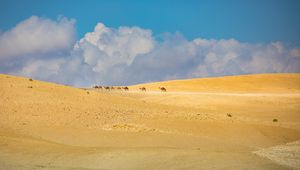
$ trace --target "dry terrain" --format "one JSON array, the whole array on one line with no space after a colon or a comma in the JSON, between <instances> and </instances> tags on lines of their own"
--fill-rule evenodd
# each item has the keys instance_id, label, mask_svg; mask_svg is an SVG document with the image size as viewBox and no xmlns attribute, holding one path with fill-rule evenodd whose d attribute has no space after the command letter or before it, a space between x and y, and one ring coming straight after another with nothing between
<instances>
[{"instance_id":1,"label":"dry terrain","mask_svg":"<svg viewBox=\"0 0 300 170\"><path fill-rule=\"evenodd\" d=\"M296 169L300 167L300 74L266 74L183 80L178 80L129 86L129 91L90 89L82 89L14 76L0 74L0 169L18 169L121 169L129 170L140 169L266 169ZM165 87L167 92L160 91L158 87ZM140 87L145 87L146 91L139 90Z\"/></svg>"}]
</instances>

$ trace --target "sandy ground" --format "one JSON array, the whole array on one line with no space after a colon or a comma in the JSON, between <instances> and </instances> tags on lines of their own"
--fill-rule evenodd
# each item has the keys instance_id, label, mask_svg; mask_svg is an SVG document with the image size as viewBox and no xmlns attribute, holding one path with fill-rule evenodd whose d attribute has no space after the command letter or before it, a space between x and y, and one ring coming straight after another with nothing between
<instances>
[{"instance_id":1,"label":"sandy ground","mask_svg":"<svg viewBox=\"0 0 300 170\"><path fill-rule=\"evenodd\" d=\"M266 74L217 78L171 81L130 86L128 92L115 90L111 91L88 89L80 89L18 77L0 74L0 169L295 169L299 168L300 126L300 74ZM158 87L166 87L167 92L159 92ZM146 87L146 92L139 91L138 87Z\"/></svg>"}]
</instances>

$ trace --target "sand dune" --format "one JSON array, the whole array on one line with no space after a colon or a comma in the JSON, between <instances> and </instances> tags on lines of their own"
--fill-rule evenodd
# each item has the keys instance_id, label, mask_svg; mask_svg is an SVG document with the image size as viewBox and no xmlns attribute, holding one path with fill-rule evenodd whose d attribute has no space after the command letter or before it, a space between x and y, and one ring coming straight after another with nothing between
<instances>
[{"instance_id":1,"label":"sand dune","mask_svg":"<svg viewBox=\"0 0 300 170\"><path fill-rule=\"evenodd\" d=\"M257 74L255 75L229 76L222 77L204 78L200 78L185 80L175 80L160 82L141 84L132 86L133 89L137 89L142 86L152 91L159 91L158 87L165 87L169 91L174 91L204 92L222 92L222 93L226 92L253 93L300 93L300 78L299 74Z\"/></svg>"},{"instance_id":2,"label":"sand dune","mask_svg":"<svg viewBox=\"0 0 300 170\"><path fill-rule=\"evenodd\" d=\"M128 92L122 91L109 91L90 89L81 89L19 77L0 74L0 169L255 169L282 169L297 168L298 157L285 160L280 162L255 152L300 140L300 74L265 74L263 75L254 75L170 81L130 86ZM160 92L158 87L165 86L168 92ZM147 92L142 92L137 89L142 86L147 88ZM291 150L292 155L299 155L299 150Z\"/></svg>"}]
</instances>

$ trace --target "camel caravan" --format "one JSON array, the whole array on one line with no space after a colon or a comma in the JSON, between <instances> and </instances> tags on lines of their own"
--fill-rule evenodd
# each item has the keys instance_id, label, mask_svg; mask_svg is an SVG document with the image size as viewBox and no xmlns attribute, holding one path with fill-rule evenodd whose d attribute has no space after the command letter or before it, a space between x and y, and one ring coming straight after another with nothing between
<instances>
[{"instance_id":1,"label":"camel caravan","mask_svg":"<svg viewBox=\"0 0 300 170\"><path fill-rule=\"evenodd\" d=\"M97 85L93 86L94 89L105 90L122 90L127 91L130 89L126 86L98 86ZM165 92L167 91L165 87L159 87L160 91ZM139 90L146 92L146 88L144 87L140 87Z\"/></svg>"},{"instance_id":2,"label":"camel caravan","mask_svg":"<svg viewBox=\"0 0 300 170\"><path fill-rule=\"evenodd\" d=\"M101 89L106 90L123 90L128 91L129 89L127 86L123 87L117 86L119 87L109 86L99 86L95 85L97 86L93 86L93 88L103 90Z\"/></svg>"}]
</instances>

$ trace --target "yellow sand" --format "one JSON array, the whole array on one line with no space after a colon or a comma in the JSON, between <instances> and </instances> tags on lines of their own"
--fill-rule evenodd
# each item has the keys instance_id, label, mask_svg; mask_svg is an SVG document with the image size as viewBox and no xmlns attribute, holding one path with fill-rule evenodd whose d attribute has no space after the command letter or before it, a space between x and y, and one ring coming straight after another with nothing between
<instances>
[{"instance_id":1,"label":"yellow sand","mask_svg":"<svg viewBox=\"0 0 300 170\"><path fill-rule=\"evenodd\" d=\"M34 80L6 75L0 75L0 169L277 169L298 168L297 159L281 159L280 163L274 159L262 156L263 151L276 146L300 140L300 74L265 74L263 75L253 75L171 81L131 86L128 92L98 90L90 89L86 90ZM158 87L166 87L167 92L160 92ZM146 92L139 91L138 87L146 87ZM292 157L298 154L298 150L293 151ZM277 122L272 121L277 118Z\"/></svg>"},{"instance_id":2,"label":"yellow sand","mask_svg":"<svg viewBox=\"0 0 300 170\"><path fill-rule=\"evenodd\" d=\"M169 91L180 91L203 92L246 92L257 93L261 92L266 93L300 93L300 78L299 74L258 74L254 75L229 76L213 78L199 78L187 80L174 80L162 82L149 83L145 84L141 84L132 86L132 88L136 90L140 87L144 87L149 90L154 91L159 91L159 87L165 87Z\"/></svg>"}]
</instances>

